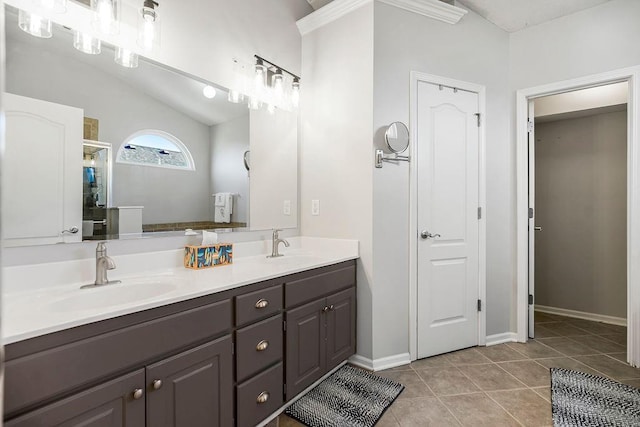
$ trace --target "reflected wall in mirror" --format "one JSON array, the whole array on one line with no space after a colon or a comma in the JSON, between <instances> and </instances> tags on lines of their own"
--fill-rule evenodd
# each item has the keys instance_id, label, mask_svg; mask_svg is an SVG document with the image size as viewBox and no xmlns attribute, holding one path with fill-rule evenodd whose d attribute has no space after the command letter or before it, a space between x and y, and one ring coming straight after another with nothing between
<instances>
[{"instance_id":1,"label":"reflected wall in mirror","mask_svg":"<svg viewBox=\"0 0 640 427\"><path fill-rule=\"evenodd\" d=\"M122 238L125 233L133 236L162 231L223 228L244 229L292 228L297 226L297 114L285 111L249 110L246 105L228 102L226 90L216 85L141 58L137 68L129 69L114 63L112 52L105 46L101 55L87 55L73 48L71 31L55 25L52 39L34 38L18 29L16 9L8 8L6 12L6 54L7 128L6 182L3 200L3 234L5 245L12 246L79 241L83 239ZM250 171L245 167L246 151L251 153ZM74 226L83 232L68 232Z\"/></svg>"}]
</instances>

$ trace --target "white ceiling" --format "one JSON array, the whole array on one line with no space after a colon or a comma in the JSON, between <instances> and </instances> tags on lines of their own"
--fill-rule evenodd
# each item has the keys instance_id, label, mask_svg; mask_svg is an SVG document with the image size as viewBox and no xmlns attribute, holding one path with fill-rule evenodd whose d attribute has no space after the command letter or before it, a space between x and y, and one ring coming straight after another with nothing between
<instances>
[{"instance_id":1,"label":"white ceiling","mask_svg":"<svg viewBox=\"0 0 640 427\"><path fill-rule=\"evenodd\" d=\"M508 32L513 32L567 15L605 3L610 0L458 0L459 5L470 9L501 28Z\"/></svg>"}]
</instances>

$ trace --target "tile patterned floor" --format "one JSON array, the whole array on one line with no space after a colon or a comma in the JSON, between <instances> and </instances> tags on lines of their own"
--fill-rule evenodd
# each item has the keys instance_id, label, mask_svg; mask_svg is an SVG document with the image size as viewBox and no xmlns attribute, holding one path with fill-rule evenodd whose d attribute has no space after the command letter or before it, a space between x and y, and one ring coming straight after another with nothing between
<instances>
[{"instance_id":1,"label":"tile patterned floor","mask_svg":"<svg viewBox=\"0 0 640 427\"><path fill-rule=\"evenodd\" d=\"M640 387L640 370L626 364L626 328L537 312L535 317L537 338L525 344L510 343L487 347L476 347L416 361L408 365L377 373L400 382L407 387L378 423L376 427L426 426L551 426L550 385L549 367L559 367L577 370L611 378L636 387ZM303 425L281 414L269 427L297 427Z\"/></svg>"}]
</instances>

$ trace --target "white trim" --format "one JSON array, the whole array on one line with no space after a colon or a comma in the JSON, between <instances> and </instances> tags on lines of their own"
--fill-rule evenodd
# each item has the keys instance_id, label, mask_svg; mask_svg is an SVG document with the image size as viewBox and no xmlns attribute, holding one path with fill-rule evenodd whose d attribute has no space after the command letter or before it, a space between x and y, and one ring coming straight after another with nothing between
<instances>
[{"instance_id":1,"label":"white trim","mask_svg":"<svg viewBox=\"0 0 640 427\"><path fill-rule=\"evenodd\" d=\"M417 142L415 136L417 132L417 86L420 81L453 87L478 94L479 110L481 121L479 136L478 200L479 205L482 209L482 216L479 222L479 231L478 242L479 258L478 296L482 303L482 310L479 315L478 322L478 345L485 345L486 341L486 214L486 92L485 86L415 71L410 72L410 153L412 159L417 159ZM417 165L413 161L409 163L410 173L410 187L409 252L409 350L411 360L417 360L417 289L418 285L417 270L417 238L418 234L417 223L417 206L418 202L417 183Z\"/></svg>"},{"instance_id":2,"label":"white trim","mask_svg":"<svg viewBox=\"0 0 640 427\"><path fill-rule=\"evenodd\" d=\"M640 147L640 122L637 111L640 104L640 66L632 67L526 89L518 90L516 94L516 177L517 202L516 209L516 300L518 341L527 342L528 276L528 188L527 112L527 104L529 99L616 82L629 81L628 117L628 140L627 231L628 235L627 242L627 320L628 324L627 339L627 359L632 366L640 366Z\"/></svg>"},{"instance_id":3,"label":"white trim","mask_svg":"<svg viewBox=\"0 0 640 427\"><path fill-rule=\"evenodd\" d=\"M257 425L256 427L262 427L266 426L269 422L276 418L289 406L301 398L323 381L347 363L349 361L344 361L323 376L283 405Z\"/></svg>"},{"instance_id":4,"label":"white trim","mask_svg":"<svg viewBox=\"0 0 640 427\"><path fill-rule=\"evenodd\" d=\"M332 2L304 17L297 21L296 24L301 35L305 35L344 16L353 11L373 1L374 0L333 0ZM418 14L444 22L451 24L456 24L468 11L458 7L447 4L438 0L378 0L384 3Z\"/></svg>"},{"instance_id":5,"label":"white trim","mask_svg":"<svg viewBox=\"0 0 640 427\"><path fill-rule=\"evenodd\" d=\"M504 333L491 335L486 337L486 346L491 346L509 342L517 342L517 334L513 332L508 332Z\"/></svg>"},{"instance_id":6,"label":"white trim","mask_svg":"<svg viewBox=\"0 0 640 427\"><path fill-rule=\"evenodd\" d=\"M534 311L551 314L559 315L574 318L587 320L621 326L627 326L627 319L619 317L605 315L580 311L548 306L535 305Z\"/></svg>"},{"instance_id":7,"label":"white trim","mask_svg":"<svg viewBox=\"0 0 640 427\"><path fill-rule=\"evenodd\" d=\"M371 371L378 371L411 364L411 358L409 353L402 353L400 354L373 360L357 354L350 357L349 362L354 365Z\"/></svg>"}]
</instances>

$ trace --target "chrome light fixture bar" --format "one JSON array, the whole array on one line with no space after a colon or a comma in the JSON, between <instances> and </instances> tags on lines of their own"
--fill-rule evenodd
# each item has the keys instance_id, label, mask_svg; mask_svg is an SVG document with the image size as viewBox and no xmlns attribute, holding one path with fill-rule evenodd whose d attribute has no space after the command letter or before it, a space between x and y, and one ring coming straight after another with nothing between
<instances>
[{"instance_id":1,"label":"chrome light fixture bar","mask_svg":"<svg viewBox=\"0 0 640 427\"><path fill-rule=\"evenodd\" d=\"M263 100L266 100L267 108L270 113L274 112L276 108L288 103L296 109L299 103L300 77L280 66L258 55L254 55L255 60L253 93L249 101L249 108L256 109L260 108ZM285 73L292 77L291 88L285 88ZM271 79L267 78L271 72Z\"/></svg>"}]
</instances>

